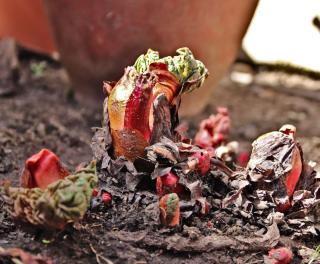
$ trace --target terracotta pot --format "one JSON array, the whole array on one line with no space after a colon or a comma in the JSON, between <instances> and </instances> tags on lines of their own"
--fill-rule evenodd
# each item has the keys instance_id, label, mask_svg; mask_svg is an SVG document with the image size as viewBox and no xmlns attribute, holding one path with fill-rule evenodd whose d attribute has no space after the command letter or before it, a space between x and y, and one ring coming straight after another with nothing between
<instances>
[{"instance_id":1,"label":"terracotta pot","mask_svg":"<svg viewBox=\"0 0 320 264\"><path fill-rule=\"evenodd\" d=\"M124 67L132 64L137 56L145 52L149 48L160 51L162 55L174 54L176 49L183 46L188 46L207 66L211 74L204 87L184 100L185 107L183 112L190 114L198 112L208 100L214 86L224 74L235 57L243 37L257 4L256 0L239 1L235 0L203 0L199 1L169 0L160 1L140 0L133 1L129 0L116 1L112 0L79 0L75 1L59 0L45 0L46 5L56 42L62 61L69 72L75 88L84 95L95 95L101 98L102 94L101 90L103 80L117 80L123 73Z\"/></svg>"},{"instance_id":2,"label":"terracotta pot","mask_svg":"<svg viewBox=\"0 0 320 264\"><path fill-rule=\"evenodd\" d=\"M42 0L30 0L26 1L14 0L0 0L0 38L5 37L10 37L15 38L18 42L24 46L37 51L45 53L53 53L56 49L53 43L53 39L49 29L48 19L44 11Z\"/></svg>"}]
</instances>

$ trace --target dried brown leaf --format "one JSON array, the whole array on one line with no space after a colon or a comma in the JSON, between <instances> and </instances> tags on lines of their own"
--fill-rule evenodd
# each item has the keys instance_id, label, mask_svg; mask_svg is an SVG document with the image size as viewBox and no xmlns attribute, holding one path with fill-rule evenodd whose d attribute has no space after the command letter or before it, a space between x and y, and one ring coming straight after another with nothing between
<instances>
[{"instance_id":1,"label":"dried brown leaf","mask_svg":"<svg viewBox=\"0 0 320 264\"><path fill-rule=\"evenodd\" d=\"M12 263L31 264L53 264L52 260L46 257L43 257L39 255L32 255L23 250L19 248L9 248L5 249L1 247L0 248L0 262L4 261L6 257L7 258L11 258Z\"/></svg>"}]
</instances>

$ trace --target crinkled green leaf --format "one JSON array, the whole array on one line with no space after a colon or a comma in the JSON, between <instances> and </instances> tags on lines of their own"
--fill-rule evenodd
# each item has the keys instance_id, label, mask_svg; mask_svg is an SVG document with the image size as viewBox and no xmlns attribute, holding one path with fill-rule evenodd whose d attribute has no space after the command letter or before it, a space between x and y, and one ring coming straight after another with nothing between
<instances>
[{"instance_id":1,"label":"crinkled green leaf","mask_svg":"<svg viewBox=\"0 0 320 264\"><path fill-rule=\"evenodd\" d=\"M80 170L74 174L50 184L44 191L38 188L20 188L8 187L6 192L13 205L13 215L18 218L26 221L32 224L53 228L62 229L67 223L79 221L84 215L90 203L93 189L97 183L97 177L96 173L95 162L93 162L87 167Z\"/></svg>"},{"instance_id":2,"label":"crinkled green leaf","mask_svg":"<svg viewBox=\"0 0 320 264\"><path fill-rule=\"evenodd\" d=\"M146 54L140 55L136 61L134 66L138 73L142 73L146 72L149 68L149 64L156 62L161 62L166 64L169 71L175 75L179 81L182 87L181 92L189 92L201 86L208 75L208 71L205 66L201 61L195 59L190 49L186 47L177 50L178 55L173 57L169 56L160 59L159 52L149 49Z\"/></svg>"},{"instance_id":3,"label":"crinkled green leaf","mask_svg":"<svg viewBox=\"0 0 320 264\"><path fill-rule=\"evenodd\" d=\"M139 74L141 74L145 72L149 69L149 65L159 60L160 58L159 52L155 51L151 49L148 49L147 53L145 54L140 55L137 59L134 64L134 68L136 69Z\"/></svg>"}]
</instances>

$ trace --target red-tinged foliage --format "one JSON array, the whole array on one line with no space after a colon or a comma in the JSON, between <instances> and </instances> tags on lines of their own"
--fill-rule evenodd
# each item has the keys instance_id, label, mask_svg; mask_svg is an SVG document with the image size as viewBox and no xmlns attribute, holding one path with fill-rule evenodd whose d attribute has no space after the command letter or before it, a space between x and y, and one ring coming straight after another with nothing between
<instances>
[{"instance_id":1,"label":"red-tinged foliage","mask_svg":"<svg viewBox=\"0 0 320 264\"><path fill-rule=\"evenodd\" d=\"M133 161L138 156L143 156L144 148L149 145L154 126L154 115L153 111L154 103L160 95L165 95L166 99L170 105L177 94L180 86L178 79L167 69L167 65L163 63L152 63L149 67L149 71L145 73L138 75L132 81L128 74L133 72L127 67L125 73L119 82L111 89L107 89L110 93L108 100L108 110L110 121L110 126L114 142L115 152L116 156L124 156Z\"/></svg>"},{"instance_id":2,"label":"red-tinged foliage","mask_svg":"<svg viewBox=\"0 0 320 264\"><path fill-rule=\"evenodd\" d=\"M161 176L157 177L156 184L157 195L161 196L165 194L173 192L179 194L183 192L184 190L183 186L180 184L179 183L179 177L172 172L169 172L169 173L163 176Z\"/></svg>"},{"instance_id":3,"label":"red-tinged foliage","mask_svg":"<svg viewBox=\"0 0 320 264\"><path fill-rule=\"evenodd\" d=\"M210 156L208 152L206 151L201 151L203 152L198 152L192 155L192 157L197 159L197 163L196 168L201 174L202 175L206 175L210 169Z\"/></svg>"},{"instance_id":4,"label":"red-tinged foliage","mask_svg":"<svg viewBox=\"0 0 320 264\"><path fill-rule=\"evenodd\" d=\"M287 194L290 200L288 200L283 204L277 206L277 211L284 213L285 212L291 208L291 203L290 201L292 196L295 191L296 186L300 178L302 171L302 161L299 148L297 147L296 146L293 152L292 168L291 170L286 177L285 181Z\"/></svg>"},{"instance_id":5,"label":"red-tinged foliage","mask_svg":"<svg viewBox=\"0 0 320 264\"><path fill-rule=\"evenodd\" d=\"M279 130L281 132L292 137L293 138L295 136L296 132L296 127L290 124L285 124L287 125L283 125Z\"/></svg>"},{"instance_id":6,"label":"red-tinged foliage","mask_svg":"<svg viewBox=\"0 0 320 264\"><path fill-rule=\"evenodd\" d=\"M302 158L298 146L295 146L293 153L292 164L292 168L286 179L286 184L288 196L290 197L294 194L295 188L299 180L302 170ZM296 133L296 127L292 125L288 124L286 124L281 127L279 131L287 135L293 139Z\"/></svg>"},{"instance_id":7,"label":"red-tinged foliage","mask_svg":"<svg viewBox=\"0 0 320 264\"><path fill-rule=\"evenodd\" d=\"M108 192L103 192L102 195L102 202L106 205L110 204L112 200L112 195Z\"/></svg>"},{"instance_id":8,"label":"red-tinged foliage","mask_svg":"<svg viewBox=\"0 0 320 264\"><path fill-rule=\"evenodd\" d=\"M99 192L97 188L94 188L92 194L93 197L97 197L97 196Z\"/></svg>"},{"instance_id":9,"label":"red-tinged foliage","mask_svg":"<svg viewBox=\"0 0 320 264\"><path fill-rule=\"evenodd\" d=\"M291 170L289 174L288 174L286 178L286 182L287 192L289 197L293 197L292 196L295 190L295 188L299 180L302 170L302 159L300 153L300 151L298 147L294 147L296 148L293 151L292 169Z\"/></svg>"},{"instance_id":10,"label":"red-tinged foliage","mask_svg":"<svg viewBox=\"0 0 320 264\"><path fill-rule=\"evenodd\" d=\"M284 213L290 209L292 205L291 204L290 200L286 200L286 202L281 204L277 205L276 210L279 212Z\"/></svg>"},{"instance_id":11,"label":"red-tinged foliage","mask_svg":"<svg viewBox=\"0 0 320 264\"><path fill-rule=\"evenodd\" d=\"M207 223L207 227L210 228L214 227L213 226L213 223L209 220Z\"/></svg>"},{"instance_id":12,"label":"red-tinged foliage","mask_svg":"<svg viewBox=\"0 0 320 264\"><path fill-rule=\"evenodd\" d=\"M44 189L50 184L56 181L64 178L70 174L68 170L62 165L58 157L54 153L47 149L42 149L41 151L27 159L25 163L25 167L23 172L21 176L21 187L32 188L38 187Z\"/></svg>"},{"instance_id":13,"label":"red-tinged foliage","mask_svg":"<svg viewBox=\"0 0 320 264\"><path fill-rule=\"evenodd\" d=\"M220 107L217 110L218 113L216 115L212 115L207 119L206 119L201 122L199 130L195 137L195 144L203 148L207 148L212 147L214 148L220 145L227 140L229 136L230 126L230 119L229 114L227 108Z\"/></svg>"},{"instance_id":14,"label":"red-tinged foliage","mask_svg":"<svg viewBox=\"0 0 320 264\"><path fill-rule=\"evenodd\" d=\"M285 247L278 247L280 248L270 250L268 255L271 260L274 261L271 263L276 264L287 264L291 262L293 258L293 254L291 250Z\"/></svg>"},{"instance_id":15,"label":"red-tinged foliage","mask_svg":"<svg viewBox=\"0 0 320 264\"><path fill-rule=\"evenodd\" d=\"M248 162L250 158L250 154L247 152L242 152L238 155L237 160L237 164L242 167L246 167Z\"/></svg>"}]
</instances>

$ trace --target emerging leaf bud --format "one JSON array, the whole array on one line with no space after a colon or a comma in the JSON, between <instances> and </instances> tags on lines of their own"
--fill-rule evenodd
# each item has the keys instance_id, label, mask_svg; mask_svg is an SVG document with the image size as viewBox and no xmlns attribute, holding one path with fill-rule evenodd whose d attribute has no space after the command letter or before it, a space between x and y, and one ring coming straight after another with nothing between
<instances>
[{"instance_id":1,"label":"emerging leaf bud","mask_svg":"<svg viewBox=\"0 0 320 264\"><path fill-rule=\"evenodd\" d=\"M273 264L287 264L291 262L293 258L293 254L291 250L285 247L281 247L274 249L270 250L268 255Z\"/></svg>"},{"instance_id":2,"label":"emerging leaf bud","mask_svg":"<svg viewBox=\"0 0 320 264\"><path fill-rule=\"evenodd\" d=\"M109 93L106 110L107 109L109 116L111 132L116 156L122 155L131 160L135 159L139 156L143 156L144 150L151 142L159 139L163 131L154 131L154 128L162 123L166 125L167 130L171 133L174 128L171 122L171 111L174 107L181 94L188 92L201 86L208 73L202 62L195 59L191 51L187 48L177 49L178 55L173 57L166 57L161 59L158 52L150 50L146 55L142 55L138 58L133 67L127 67L124 74L120 80L112 87L113 83L105 83L105 91ZM161 118L166 120L159 120L155 123L156 115L162 111L157 110L160 100L166 100L164 112L167 112Z\"/></svg>"},{"instance_id":3,"label":"emerging leaf bud","mask_svg":"<svg viewBox=\"0 0 320 264\"><path fill-rule=\"evenodd\" d=\"M58 157L54 153L47 149L42 149L40 152L32 156L26 160L24 170L21 176L21 186L27 188L33 188L38 187L44 189L50 184L54 182L64 178L70 174L68 170L62 165Z\"/></svg>"},{"instance_id":4,"label":"emerging leaf bud","mask_svg":"<svg viewBox=\"0 0 320 264\"><path fill-rule=\"evenodd\" d=\"M160 197L161 196L165 194L173 192L179 194L183 192L184 190L183 186L180 184L179 183L179 177L172 172L169 172L169 173L163 176L158 176L156 182L156 187L157 193Z\"/></svg>"},{"instance_id":5,"label":"emerging leaf bud","mask_svg":"<svg viewBox=\"0 0 320 264\"><path fill-rule=\"evenodd\" d=\"M167 194L161 198L159 203L160 211L160 218L161 222L163 225L173 227L179 225L180 219L180 213L179 198L177 194L175 193L169 193L171 194Z\"/></svg>"}]
</instances>

